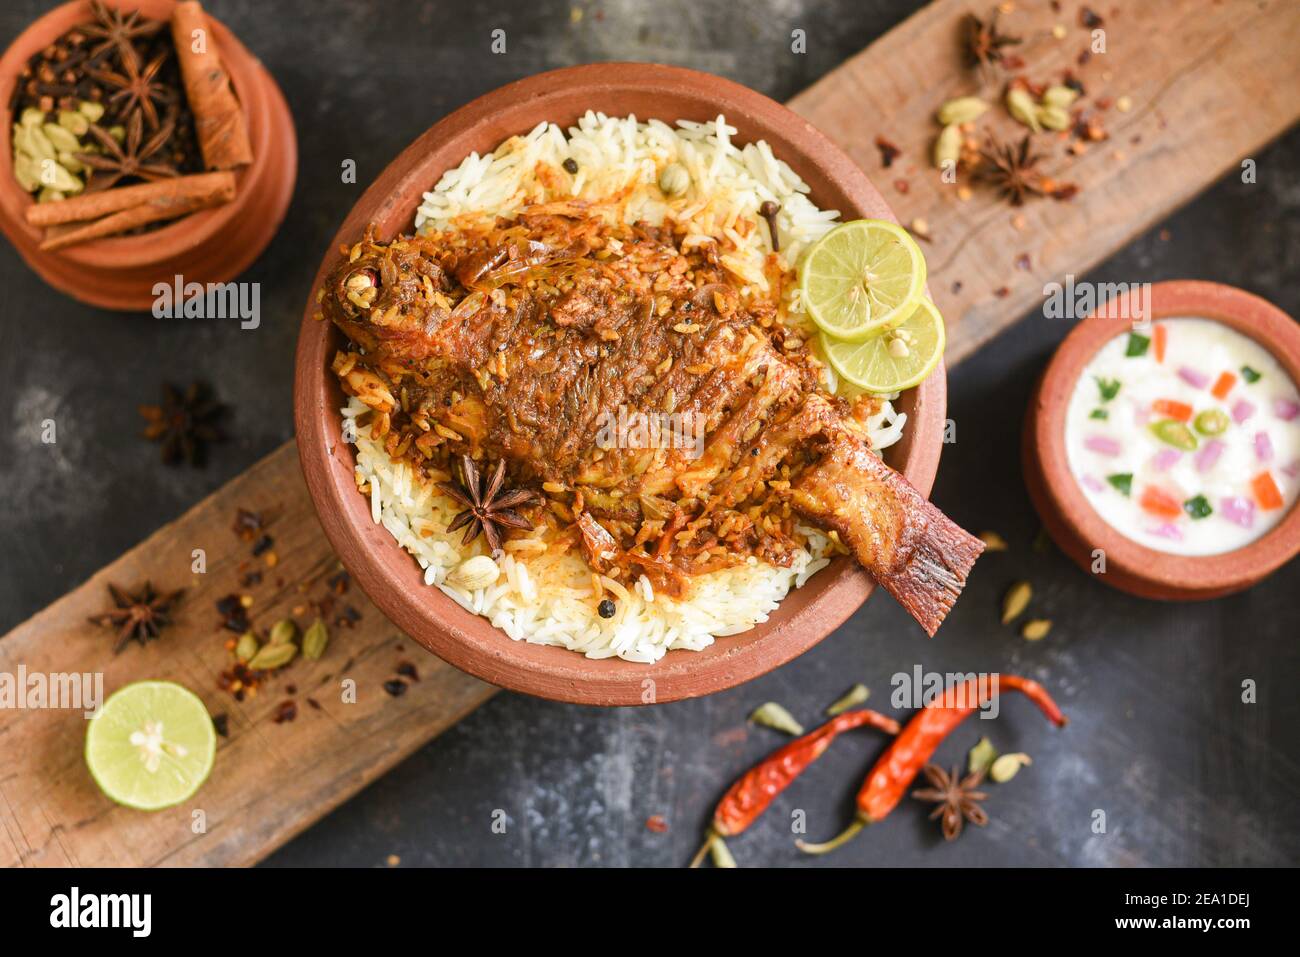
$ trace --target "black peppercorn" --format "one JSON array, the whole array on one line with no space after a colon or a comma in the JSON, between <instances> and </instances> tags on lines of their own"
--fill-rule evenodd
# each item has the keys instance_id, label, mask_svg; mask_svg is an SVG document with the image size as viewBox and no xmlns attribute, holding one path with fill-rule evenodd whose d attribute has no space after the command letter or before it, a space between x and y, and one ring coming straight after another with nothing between
<instances>
[{"instance_id":1,"label":"black peppercorn","mask_svg":"<svg viewBox=\"0 0 1300 957\"><path fill-rule=\"evenodd\" d=\"M605 598L599 603L597 611L602 618L608 619L614 616L616 609L615 603L610 598Z\"/></svg>"},{"instance_id":2,"label":"black peppercorn","mask_svg":"<svg viewBox=\"0 0 1300 957\"><path fill-rule=\"evenodd\" d=\"M576 175L579 169L578 163L571 157L562 162L563 167L570 175Z\"/></svg>"}]
</instances>

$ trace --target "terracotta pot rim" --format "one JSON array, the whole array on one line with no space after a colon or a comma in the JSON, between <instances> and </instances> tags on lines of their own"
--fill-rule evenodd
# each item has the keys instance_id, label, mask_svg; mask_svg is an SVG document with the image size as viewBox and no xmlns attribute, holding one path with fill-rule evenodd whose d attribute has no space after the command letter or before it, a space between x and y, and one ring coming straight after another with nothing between
<instances>
[{"instance_id":1,"label":"terracotta pot rim","mask_svg":"<svg viewBox=\"0 0 1300 957\"><path fill-rule=\"evenodd\" d=\"M564 649L513 641L482 618L471 615L437 589L421 584L418 564L381 528L370 522L368 500L354 489L352 450L337 440L342 393L326 372L335 333L316 320L315 290L336 260L338 244L351 242L368 222L381 222L381 233L411 229L416 202L404 201L431 187L441 173L471 151L491 149L510 134L525 132L543 118L568 123L579 103L614 116L705 119L725 112L742 142L762 137L813 187L813 200L826 209L838 203L844 218L869 214L894 219L883 198L850 160L804 120L767 98L720 77L680 68L640 63L603 63L551 71L505 86L463 107L430 128L389 165L349 214L322 262L305 309L296 362L295 411L300 457L306 480L326 534L362 588L395 623L431 651L460 668L497 685L557 700L606 705L646 704L646 679L652 680L654 703L720 691L753 678L808 650L847 618L870 593L873 583L854 563L842 558L784 601L769 622L698 652L671 651L655 665L642 665L615 659L594 661ZM905 442L886 453L924 494L932 484L942 444L946 386L943 367L899 402L911 411ZM645 102L661 103L670 114L634 108Z\"/></svg>"},{"instance_id":2,"label":"terracotta pot rim","mask_svg":"<svg viewBox=\"0 0 1300 957\"><path fill-rule=\"evenodd\" d=\"M1102 346L1124 332L1121 305L1139 292L1133 290L1100 306L1062 341L1043 375L1027 413L1024 450L1026 478L1037 507L1061 546L1086 569L1090 566L1092 548L1105 550L1106 574L1099 576L1102 581L1148 597L1187 599L1213 597L1248 588L1300 553L1300 509L1293 505L1281 521L1261 537L1233 551L1213 555L1184 556L1154 550L1122 534L1101 517L1086 498L1069 468L1064 436L1069 397L1080 374ZM1282 310L1258 296L1235 287L1201 280L1172 280L1151 285L1151 319L1203 318L1217 321L1259 342L1283 367L1295 382L1300 383L1300 326Z\"/></svg>"},{"instance_id":3,"label":"terracotta pot rim","mask_svg":"<svg viewBox=\"0 0 1300 957\"><path fill-rule=\"evenodd\" d=\"M107 237L53 252L39 250L42 231L27 224L24 213L33 200L13 179L10 125L0 125L0 225L28 264L51 284L78 299L107 308L129 310L145 308L153 301L151 290L155 281L170 281L178 271L188 280L225 281L239 274L269 243L288 209L297 167L296 136L284 97L266 69L210 11L205 11L211 24L211 41L219 48L248 120L254 147L254 163L236 171L236 195L228 204L196 212L139 235ZM74 0L52 9L31 23L8 47L0 60L0 100L7 103L19 70L30 55L90 16L85 0ZM147 16L165 20L175 5L174 0L122 0L117 4L140 10ZM237 248L230 242L232 233L242 238Z\"/></svg>"}]
</instances>

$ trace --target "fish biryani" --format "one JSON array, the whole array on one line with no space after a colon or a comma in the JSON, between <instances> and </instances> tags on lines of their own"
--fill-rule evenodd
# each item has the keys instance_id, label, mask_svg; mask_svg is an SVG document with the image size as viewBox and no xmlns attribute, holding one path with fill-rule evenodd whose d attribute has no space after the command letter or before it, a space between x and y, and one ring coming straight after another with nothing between
<instances>
[{"instance_id":1,"label":"fish biryani","mask_svg":"<svg viewBox=\"0 0 1300 957\"><path fill-rule=\"evenodd\" d=\"M671 649L701 650L718 637L750 629L840 553L852 554L932 635L956 598L982 545L940 513L879 457L907 428L889 398L845 388L810 345L816 339L796 282L801 253L836 225L839 213L814 207L802 180L762 142L738 146L726 121L666 123L588 113L567 131L549 122L445 173L415 213L416 234L387 240L369 231L344 253L319 294L321 313L347 337L331 365L344 390L343 437L355 445L357 489L369 497L372 516L424 567L424 580L515 639L560 646L591 656L653 663Z\"/></svg>"}]
</instances>

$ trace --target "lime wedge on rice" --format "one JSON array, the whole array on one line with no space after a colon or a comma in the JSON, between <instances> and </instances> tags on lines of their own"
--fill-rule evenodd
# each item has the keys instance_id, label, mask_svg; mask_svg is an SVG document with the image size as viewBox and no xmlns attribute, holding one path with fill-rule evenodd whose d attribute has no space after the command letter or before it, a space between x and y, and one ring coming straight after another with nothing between
<instances>
[{"instance_id":1,"label":"lime wedge on rice","mask_svg":"<svg viewBox=\"0 0 1300 957\"><path fill-rule=\"evenodd\" d=\"M95 781L110 799L138 810L155 810L179 804L193 795L207 778L214 761L216 743L213 723L204 704L193 692L173 682L143 681L125 686L109 697L98 714L90 720L85 743L85 759Z\"/></svg>"},{"instance_id":2,"label":"lime wedge on rice","mask_svg":"<svg viewBox=\"0 0 1300 957\"><path fill-rule=\"evenodd\" d=\"M922 299L909 316L898 326L878 333L860 342L847 342L831 338L823 333L820 338L822 352L840 377L870 392L885 394L900 392L917 385L927 377L942 357L945 343L944 321L935 306L927 299Z\"/></svg>"},{"instance_id":3,"label":"lime wedge on rice","mask_svg":"<svg viewBox=\"0 0 1300 957\"><path fill-rule=\"evenodd\" d=\"M813 321L828 335L844 340L859 340L903 321L923 294L926 278L925 259L916 242L901 226L881 220L863 219L840 224L814 243L808 250L800 267L800 289L803 303Z\"/></svg>"}]
</instances>

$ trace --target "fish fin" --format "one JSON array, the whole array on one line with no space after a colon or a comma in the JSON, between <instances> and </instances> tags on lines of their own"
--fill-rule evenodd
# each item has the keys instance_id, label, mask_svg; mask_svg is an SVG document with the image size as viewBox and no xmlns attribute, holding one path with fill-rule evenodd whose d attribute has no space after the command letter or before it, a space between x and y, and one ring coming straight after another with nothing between
<instances>
[{"instance_id":1,"label":"fish fin","mask_svg":"<svg viewBox=\"0 0 1300 957\"><path fill-rule=\"evenodd\" d=\"M926 502L926 530L914 540L912 551L904 563L895 571L877 576L878 581L909 613L929 635L933 636L963 589L972 566L985 547L983 541L968 533L931 504Z\"/></svg>"}]
</instances>

